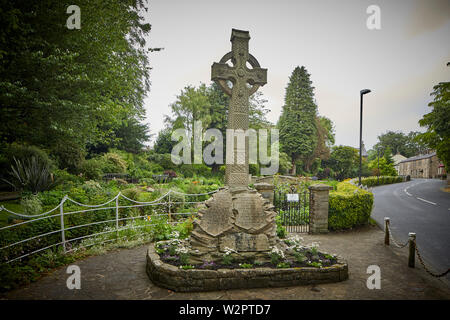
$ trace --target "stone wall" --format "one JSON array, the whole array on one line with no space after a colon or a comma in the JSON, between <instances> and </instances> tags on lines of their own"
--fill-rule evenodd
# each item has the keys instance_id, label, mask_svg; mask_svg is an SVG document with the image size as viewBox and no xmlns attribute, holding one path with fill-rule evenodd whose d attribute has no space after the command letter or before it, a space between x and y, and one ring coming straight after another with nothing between
<instances>
[{"instance_id":1,"label":"stone wall","mask_svg":"<svg viewBox=\"0 0 450 320\"><path fill-rule=\"evenodd\" d=\"M346 262L338 259L338 263L332 266L323 268L306 267L300 268L287 268L273 269L269 268L235 269L203 270L196 269L184 270L162 262L159 257L154 248L154 244L151 244L147 253L147 273L152 282L157 285L174 291L183 292L208 291L270 287L279 287L314 284L327 283L343 281L348 279L348 266Z\"/></svg>"}]
</instances>

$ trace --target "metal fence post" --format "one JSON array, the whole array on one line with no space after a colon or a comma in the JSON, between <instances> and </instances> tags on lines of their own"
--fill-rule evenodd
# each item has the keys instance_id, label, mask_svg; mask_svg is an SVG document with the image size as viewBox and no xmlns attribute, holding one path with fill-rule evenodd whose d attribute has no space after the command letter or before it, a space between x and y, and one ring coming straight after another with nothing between
<instances>
[{"instance_id":1,"label":"metal fence post","mask_svg":"<svg viewBox=\"0 0 450 320\"><path fill-rule=\"evenodd\" d=\"M390 223L390 219L389 217L385 217L384 219L385 223L385 239L384 241L386 246L389 246L390 244L389 239L389 235L390 229L389 231Z\"/></svg>"},{"instance_id":2,"label":"metal fence post","mask_svg":"<svg viewBox=\"0 0 450 320\"><path fill-rule=\"evenodd\" d=\"M115 214L116 218L116 237L118 237L119 221L119 201L120 191L116 198L116 216Z\"/></svg>"},{"instance_id":3,"label":"metal fence post","mask_svg":"<svg viewBox=\"0 0 450 320\"><path fill-rule=\"evenodd\" d=\"M171 220L171 201L170 192L169 190L168 199L168 213L169 223Z\"/></svg>"},{"instance_id":4,"label":"metal fence post","mask_svg":"<svg viewBox=\"0 0 450 320\"><path fill-rule=\"evenodd\" d=\"M408 266L412 268L416 267L415 266L415 247L416 247L415 243L416 237L416 233L409 232L409 253Z\"/></svg>"},{"instance_id":5,"label":"metal fence post","mask_svg":"<svg viewBox=\"0 0 450 320\"><path fill-rule=\"evenodd\" d=\"M65 234L64 215L64 211L63 207L65 202L67 198L67 195L65 195L62 200L60 204L60 215L61 233L62 243L64 254L66 253L66 243Z\"/></svg>"}]
</instances>

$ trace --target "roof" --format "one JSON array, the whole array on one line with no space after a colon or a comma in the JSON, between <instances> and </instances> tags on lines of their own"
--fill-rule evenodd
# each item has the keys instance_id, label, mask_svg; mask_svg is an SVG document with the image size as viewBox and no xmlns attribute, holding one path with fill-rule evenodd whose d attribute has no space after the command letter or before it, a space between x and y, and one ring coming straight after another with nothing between
<instances>
[{"instance_id":1,"label":"roof","mask_svg":"<svg viewBox=\"0 0 450 320\"><path fill-rule=\"evenodd\" d=\"M392 156L392 158L394 161L394 165L396 165L403 161L407 159L406 157L398 153L396 155Z\"/></svg>"},{"instance_id":2,"label":"roof","mask_svg":"<svg viewBox=\"0 0 450 320\"><path fill-rule=\"evenodd\" d=\"M408 158L398 163L402 163L409 162L419 160L430 158L436 155L436 152L433 152L433 153L422 155L420 155Z\"/></svg>"}]
</instances>

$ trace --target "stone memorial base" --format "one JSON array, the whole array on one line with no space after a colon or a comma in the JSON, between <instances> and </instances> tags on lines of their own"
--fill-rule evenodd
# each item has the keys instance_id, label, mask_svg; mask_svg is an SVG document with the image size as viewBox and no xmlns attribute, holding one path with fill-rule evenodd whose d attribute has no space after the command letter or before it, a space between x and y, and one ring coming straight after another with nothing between
<instances>
[{"instance_id":1,"label":"stone memorial base","mask_svg":"<svg viewBox=\"0 0 450 320\"><path fill-rule=\"evenodd\" d=\"M315 284L338 282L348 279L348 266L346 262L338 259L337 263L329 267L319 268L310 267L273 269L269 268L235 269L202 270L198 269L184 270L163 262L155 250L154 244L151 244L147 253L147 266L146 270L149 277L154 284L178 292L188 292L211 291L233 289L242 289L272 287L280 287Z\"/></svg>"},{"instance_id":2,"label":"stone memorial base","mask_svg":"<svg viewBox=\"0 0 450 320\"><path fill-rule=\"evenodd\" d=\"M275 213L273 204L254 189L246 187L233 188L225 187L220 190L204 203L203 207L199 209L199 219L194 221L194 227L189 239L191 263L200 263L206 261L215 261L221 258L226 251L230 249L239 252L242 256L246 256L263 261L267 258L267 252L280 241L276 235Z\"/></svg>"}]
</instances>

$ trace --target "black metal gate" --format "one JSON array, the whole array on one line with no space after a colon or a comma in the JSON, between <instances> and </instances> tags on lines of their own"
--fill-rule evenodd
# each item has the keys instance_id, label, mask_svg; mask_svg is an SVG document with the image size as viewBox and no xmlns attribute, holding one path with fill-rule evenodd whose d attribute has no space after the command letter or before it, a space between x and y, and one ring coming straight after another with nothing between
<instances>
[{"instance_id":1,"label":"black metal gate","mask_svg":"<svg viewBox=\"0 0 450 320\"><path fill-rule=\"evenodd\" d=\"M288 193L274 192L274 205L282 224L286 229L287 232L298 233L308 233L310 220L309 211L309 191L304 191L300 193Z\"/></svg>"}]
</instances>

